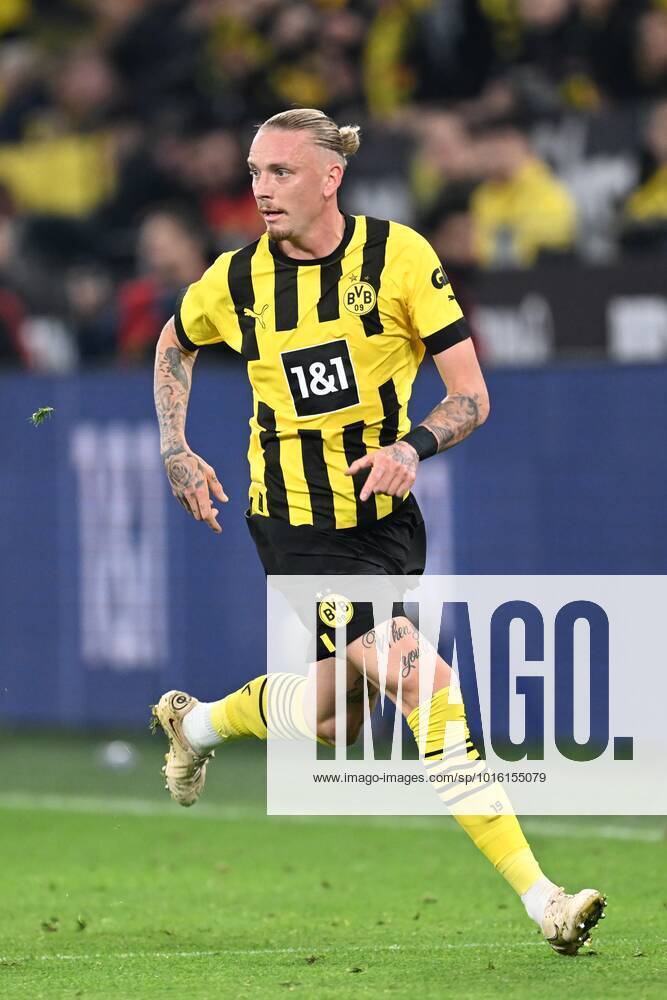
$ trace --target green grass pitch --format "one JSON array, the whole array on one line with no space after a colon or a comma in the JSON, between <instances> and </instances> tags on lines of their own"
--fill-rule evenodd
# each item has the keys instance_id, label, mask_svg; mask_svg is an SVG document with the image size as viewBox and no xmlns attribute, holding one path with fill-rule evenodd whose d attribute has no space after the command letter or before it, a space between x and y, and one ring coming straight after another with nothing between
<instances>
[{"instance_id":1,"label":"green grass pitch","mask_svg":"<svg viewBox=\"0 0 667 1000\"><path fill-rule=\"evenodd\" d=\"M306 998L456 998L665 997L667 898L662 821L535 819L524 825L546 872L571 888L593 885L609 893L608 917L596 932L592 950L575 959L556 956L542 941L511 892L450 820L341 818L277 819L263 816L262 747L238 745L217 753L203 803L189 811L171 804L160 782L162 740L139 740L137 766L128 771L106 771L96 760L97 738L20 735L1 738L0 839L3 890L0 911L0 995L4 998L137 998L171 996L182 998L275 998L291 993Z\"/></svg>"}]
</instances>

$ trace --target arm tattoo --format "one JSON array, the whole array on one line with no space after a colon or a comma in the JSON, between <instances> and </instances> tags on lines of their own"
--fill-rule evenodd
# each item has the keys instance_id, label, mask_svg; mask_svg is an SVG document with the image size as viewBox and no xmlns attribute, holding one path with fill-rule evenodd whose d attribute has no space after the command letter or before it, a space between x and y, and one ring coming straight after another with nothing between
<instances>
[{"instance_id":1,"label":"arm tattoo","mask_svg":"<svg viewBox=\"0 0 667 1000\"><path fill-rule=\"evenodd\" d=\"M177 347L169 347L164 350L159 360L159 365L162 373L167 376L173 375L183 387L189 393L190 383L183 361L184 355Z\"/></svg>"},{"instance_id":2,"label":"arm tattoo","mask_svg":"<svg viewBox=\"0 0 667 1000\"><path fill-rule=\"evenodd\" d=\"M173 346L161 348L158 343L154 377L154 397L160 433L161 455L174 492L182 493L195 484L194 480L202 478L199 470L193 474L185 460L190 453L185 440L185 425L195 354L190 355Z\"/></svg>"},{"instance_id":3,"label":"arm tattoo","mask_svg":"<svg viewBox=\"0 0 667 1000\"><path fill-rule=\"evenodd\" d=\"M433 433L438 443L438 453L457 444L470 434L481 422L480 413L479 398L478 394L468 395L455 394L448 396L439 404L430 413L420 424Z\"/></svg>"},{"instance_id":4,"label":"arm tattoo","mask_svg":"<svg viewBox=\"0 0 667 1000\"><path fill-rule=\"evenodd\" d=\"M188 357L176 347L169 347L161 350L159 346L156 357L154 381L154 397L161 439L161 453L165 459L167 451L173 453L173 449L179 446L184 450L185 436L185 421L190 390L192 367L194 363L194 355Z\"/></svg>"}]
</instances>

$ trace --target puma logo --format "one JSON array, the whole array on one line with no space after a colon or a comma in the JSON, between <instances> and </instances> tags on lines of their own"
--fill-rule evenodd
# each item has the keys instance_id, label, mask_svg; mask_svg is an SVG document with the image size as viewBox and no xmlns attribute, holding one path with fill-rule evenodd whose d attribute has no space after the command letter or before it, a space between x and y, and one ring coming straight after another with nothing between
<instances>
[{"instance_id":1,"label":"puma logo","mask_svg":"<svg viewBox=\"0 0 667 1000\"><path fill-rule=\"evenodd\" d=\"M248 307L244 307L243 314L248 317L256 319L264 330L266 326L264 319L265 312L269 309L268 303L262 306L260 312L256 312L252 309Z\"/></svg>"}]
</instances>

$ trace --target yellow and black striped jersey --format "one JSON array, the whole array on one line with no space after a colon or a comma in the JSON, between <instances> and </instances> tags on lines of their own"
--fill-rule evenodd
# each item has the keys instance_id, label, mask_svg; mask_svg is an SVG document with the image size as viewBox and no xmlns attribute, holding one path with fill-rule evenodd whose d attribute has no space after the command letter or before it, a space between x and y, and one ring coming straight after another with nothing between
<instances>
[{"instance_id":1,"label":"yellow and black striped jersey","mask_svg":"<svg viewBox=\"0 0 667 1000\"><path fill-rule=\"evenodd\" d=\"M359 495L365 476L348 478L343 470L368 451L393 443L410 429L407 409L413 382L425 349L433 355L469 337L469 330L439 260L427 241L407 226L362 216L346 216L343 240L333 254L318 260L289 259L266 234L241 250L223 253L198 281L185 290L176 311L175 322L179 341L189 351L224 341L246 359L253 395L249 457L251 478L250 512L329 530L368 524L388 515L401 500L377 494L362 504Z\"/></svg>"}]
</instances>

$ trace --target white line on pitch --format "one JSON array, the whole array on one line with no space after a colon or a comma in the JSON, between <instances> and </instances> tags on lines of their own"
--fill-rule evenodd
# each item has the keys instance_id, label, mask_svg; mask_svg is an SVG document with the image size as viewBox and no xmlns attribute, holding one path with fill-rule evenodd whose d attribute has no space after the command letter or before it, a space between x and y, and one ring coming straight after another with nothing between
<instances>
[{"instance_id":1,"label":"white line on pitch","mask_svg":"<svg viewBox=\"0 0 667 1000\"><path fill-rule=\"evenodd\" d=\"M0 808L15 810L29 809L88 814L181 818L231 821L243 819L267 819L264 810L255 806L220 806L200 803L193 809L184 809L168 802L162 803L144 799L58 795L47 794L39 795L19 792L0 794ZM636 827L629 825L587 822L574 819L563 820L550 817L533 817L521 821L526 832L539 835L602 839L657 843L664 839L663 827ZM308 816L269 817L271 822L316 823L326 819L352 825L372 825L395 829L431 829L437 824L441 832L459 832L459 827L447 817L409 816L356 816L330 817Z\"/></svg>"},{"instance_id":2,"label":"white line on pitch","mask_svg":"<svg viewBox=\"0 0 667 1000\"><path fill-rule=\"evenodd\" d=\"M110 815L187 817L194 816L200 819L223 819L230 820L261 817L265 814L260 808L249 806L213 806L202 803L197 805L196 811L185 809L169 802L158 802L146 799L43 794L17 793L0 794L0 808L13 809L29 809Z\"/></svg>"},{"instance_id":3,"label":"white line on pitch","mask_svg":"<svg viewBox=\"0 0 667 1000\"><path fill-rule=\"evenodd\" d=\"M438 945L413 943L406 945L397 944L377 945L339 945L320 947L287 947L188 951L142 951L115 953L66 954L60 953L24 956L0 956L0 963L17 963L62 961L67 962L79 962L108 960L113 961L151 958L155 959L224 958L229 956L244 957L282 955L315 955L324 959L330 954L343 954L351 952L370 954L393 952L413 953L424 952L432 954L438 950L490 949L515 950L537 947L545 947L546 943L543 939L520 942L442 942ZM613 938L606 943L615 946L637 946L637 939ZM660 939L649 943L653 945L664 945L666 940Z\"/></svg>"},{"instance_id":4,"label":"white line on pitch","mask_svg":"<svg viewBox=\"0 0 667 1000\"><path fill-rule=\"evenodd\" d=\"M0 962L69 961L129 960L150 958L161 959L178 959L215 957L223 959L227 956L243 957L281 955L316 955L323 958L330 954L353 952L368 954L392 952L433 952L439 949L448 950L479 949L507 949L516 950L535 947L545 947L546 941L533 941L503 943L497 942L444 942L437 945L421 945L417 943L406 945L395 944L381 945L347 945L306 948L287 947L190 951L143 951L116 953L64 954L60 953L28 956L0 956ZM630 943L634 945L637 942L624 942L614 939L614 944Z\"/></svg>"}]
</instances>

